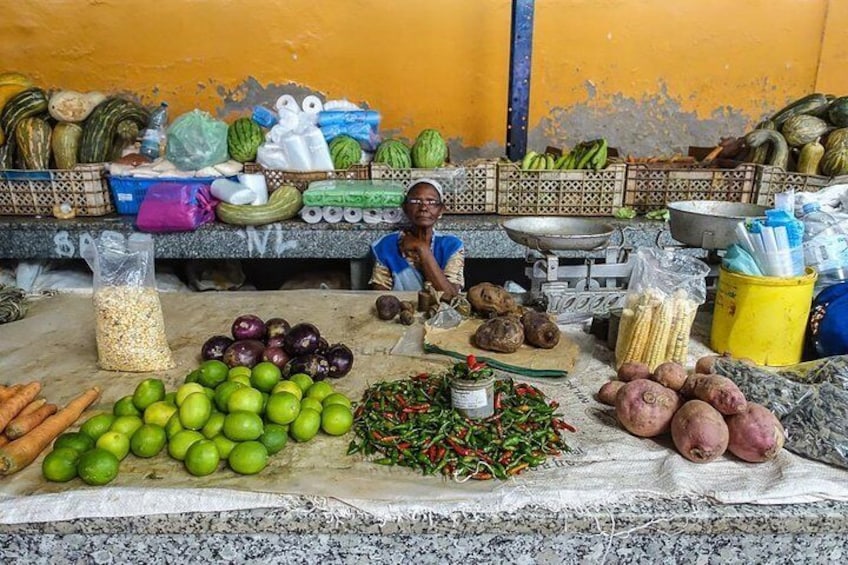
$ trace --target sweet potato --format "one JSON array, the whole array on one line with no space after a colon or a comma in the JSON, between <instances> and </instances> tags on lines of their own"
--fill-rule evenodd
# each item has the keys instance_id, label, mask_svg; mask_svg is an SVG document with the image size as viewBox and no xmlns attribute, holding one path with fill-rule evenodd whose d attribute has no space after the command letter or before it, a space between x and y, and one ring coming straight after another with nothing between
<instances>
[{"instance_id":1,"label":"sweet potato","mask_svg":"<svg viewBox=\"0 0 848 565\"><path fill-rule=\"evenodd\" d=\"M522 317L521 320L524 330L525 339L528 344L545 349L551 349L559 343L561 333L558 327L547 314L531 310L527 310Z\"/></svg>"},{"instance_id":2,"label":"sweet potato","mask_svg":"<svg viewBox=\"0 0 848 565\"><path fill-rule=\"evenodd\" d=\"M473 337L474 344L479 348L497 352L510 353L517 351L524 342L524 333L522 324L518 318L511 316L500 316L488 320L478 327Z\"/></svg>"},{"instance_id":3,"label":"sweet potato","mask_svg":"<svg viewBox=\"0 0 848 565\"><path fill-rule=\"evenodd\" d=\"M747 408L747 401L744 395L738 387L731 379L715 374L693 374L686 379L680 392L685 398L702 400L708 403L724 415L731 415L745 412Z\"/></svg>"},{"instance_id":4,"label":"sweet potato","mask_svg":"<svg viewBox=\"0 0 848 565\"><path fill-rule=\"evenodd\" d=\"M713 406L701 400L694 399L686 402L674 415L671 422L671 434L675 447L686 459L698 463L704 463L717 459L726 451L729 441L729 434L728 427L723 417Z\"/></svg>"},{"instance_id":5,"label":"sweet potato","mask_svg":"<svg viewBox=\"0 0 848 565\"><path fill-rule=\"evenodd\" d=\"M715 362L720 356L716 355L710 355L699 358L695 364L694 373L701 374L713 374Z\"/></svg>"},{"instance_id":6,"label":"sweet potato","mask_svg":"<svg viewBox=\"0 0 848 565\"><path fill-rule=\"evenodd\" d=\"M745 413L728 416L726 420L729 432L729 439L728 450L737 457L745 461L754 463L763 462L774 458L783 446L785 439L785 432L783 426L774 414L767 408L757 403L749 402L747 411Z\"/></svg>"},{"instance_id":7,"label":"sweet potato","mask_svg":"<svg viewBox=\"0 0 848 565\"><path fill-rule=\"evenodd\" d=\"M475 312L486 315L501 315L516 311L517 306L513 298L506 289L488 282L484 282L473 286L467 291L467 298Z\"/></svg>"},{"instance_id":8,"label":"sweet potato","mask_svg":"<svg viewBox=\"0 0 848 565\"><path fill-rule=\"evenodd\" d=\"M618 392L626 383L619 380L612 380L604 383L598 391L597 396L598 401L611 406L615 406L616 402L616 396Z\"/></svg>"},{"instance_id":9,"label":"sweet potato","mask_svg":"<svg viewBox=\"0 0 848 565\"><path fill-rule=\"evenodd\" d=\"M619 390L615 398L616 415L622 426L631 433L640 437L654 437L667 432L674 414L680 405L680 397L676 392L648 379L638 379L624 384Z\"/></svg>"},{"instance_id":10,"label":"sweet potato","mask_svg":"<svg viewBox=\"0 0 848 565\"><path fill-rule=\"evenodd\" d=\"M651 379L673 390L678 391L681 389L688 376L684 367L678 363L669 361L661 364L655 369L651 377Z\"/></svg>"},{"instance_id":11,"label":"sweet potato","mask_svg":"<svg viewBox=\"0 0 848 565\"><path fill-rule=\"evenodd\" d=\"M617 375L618 380L628 382L639 379L648 379L650 376L650 371L647 364L638 362L626 362L621 365L618 370Z\"/></svg>"}]
</instances>

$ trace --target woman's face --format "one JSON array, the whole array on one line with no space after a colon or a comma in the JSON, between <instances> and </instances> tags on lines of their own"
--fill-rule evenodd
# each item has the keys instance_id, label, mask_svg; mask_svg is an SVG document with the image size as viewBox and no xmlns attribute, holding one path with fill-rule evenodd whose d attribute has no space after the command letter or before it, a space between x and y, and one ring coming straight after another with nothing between
<instances>
[{"instance_id":1,"label":"woman's face","mask_svg":"<svg viewBox=\"0 0 848 565\"><path fill-rule=\"evenodd\" d=\"M438 191L432 186L428 184L418 184L411 189L407 194L403 208L406 215L413 224L418 227L432 227L441 216L443 209L443 204Z\"/></svg>"}]
</instances>

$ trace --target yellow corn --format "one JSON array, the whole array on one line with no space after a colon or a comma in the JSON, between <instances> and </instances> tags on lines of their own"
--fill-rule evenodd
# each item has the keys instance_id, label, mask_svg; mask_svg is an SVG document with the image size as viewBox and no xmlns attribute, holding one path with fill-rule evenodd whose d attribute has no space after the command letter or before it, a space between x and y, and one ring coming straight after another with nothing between
<instances>
[{"instance_id":1,"label":"yellow corn","mask_svg":"<svg viewBox=\"0 0 848 565\"><path fill-rule=\"evenodd\" d=\"M637 308L634 322L632 335L623 362L642 362L646 349L653 317L653 308L649 301L643 304L640 304Z\"/></svg>"},{"instance_id":2,"label":"yellow corn","mask_svg":"<svg viewBox=\"0 0 848 565\"><path fill-rule=\"evenodd\" d=\"M684 298L679 300L679 308L681 312L681 317L680 326L674 340L674 349L669 359L681 364L686 364L688 353L688 349L691 327L697 307L697 305L692 301Z\"/></svg>"},{"instance_id":3,"label":"yellow corn","mask_svg":"<svg viewBox=\"0 0 848 565\"><path fill-rule=\"evenodd\" d=\"M622 312L616 342L615 348L616 370L624 363L624 354L629 344L632 337L633 325L635 314L632 308L624 308Z\"/></svg>"},{"instance_id":4,"label":"yellow corn","mask_svg":"<svg viewBox=\"0 0 848 565\"><path fill-rule=\"evenodd\" d=\"M674 312L675 301L672 297L667 297L656 310L649 337L649 341L646 356L646 363L652 371L660 364L667 360L666 356Z\"/></svg>"}]
</instances>

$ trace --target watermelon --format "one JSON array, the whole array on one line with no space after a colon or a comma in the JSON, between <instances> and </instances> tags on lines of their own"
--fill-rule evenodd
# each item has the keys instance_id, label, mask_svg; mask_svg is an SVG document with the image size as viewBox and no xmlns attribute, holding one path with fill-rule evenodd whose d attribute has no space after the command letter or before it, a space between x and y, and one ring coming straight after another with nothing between
<instances>
[{"instance_id":1,"label":"watermelon","mask_svg":"<svg viewBox=\"0 0 848 565\"><path fill-rule=\"evenodd\" d=\"M230 125L227 132L227 141L229 154L235 160L241 162L253 161L256 157L257 149L261 146L264 141L264 135L261 127L249 118L239 118Z\"/></svg>"},{"instance_id":2,"label":"watermelon","mask_svg":"<svg viewBox=\"0 0 848 565\"><path fill-rule=\"evenodd\" d=\"M404 143L398 140L388 139L380 143L375 153L373 162L385 164L392 168L400 169L411 168L412 164L410 150Z\"/></svg>"},{"instance_id":3,"label":"watermelon","mask_svg":"<svg viewBox=\"0 0 848 565\"><path fill-rule=\"evenodd\" d=\"M362 157L362 150L358 141L347 135L340 135L333 138L329 144L330 155L335 169L346 169L359 163Z\"/></svg>"},{"instance_id":4,"label":"watermelon","mask_svg":"<svg viewBox=\"0 0 848 565\"><path fill-rule=\"evenodd\" d=\"M417 168L438 168L445 164L448 154L448 149L446 144L440 133L434 129L426 129L420 132L411 150L411 157L413 166Z\"/></svg>"}]
</instances>

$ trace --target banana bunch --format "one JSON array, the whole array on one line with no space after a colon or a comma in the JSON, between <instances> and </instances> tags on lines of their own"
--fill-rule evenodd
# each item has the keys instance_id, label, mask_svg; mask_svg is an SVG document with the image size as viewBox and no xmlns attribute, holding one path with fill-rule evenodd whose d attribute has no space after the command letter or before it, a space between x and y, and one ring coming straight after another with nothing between
<instances>
[{"instance_id":1,"label":"banana bunch","mask_svg":"<svg viewBox=\"0 0 848 565\"><path fill-rule=\"evenodd\" d=\"M569 152L557 157L549 153L538 153L534 151L528 151L521 162L521 170L555 170L588 169L598 170L606 167L608 148L607 141L603 138L580 143Z\"/></svg>"}]
</instances>

